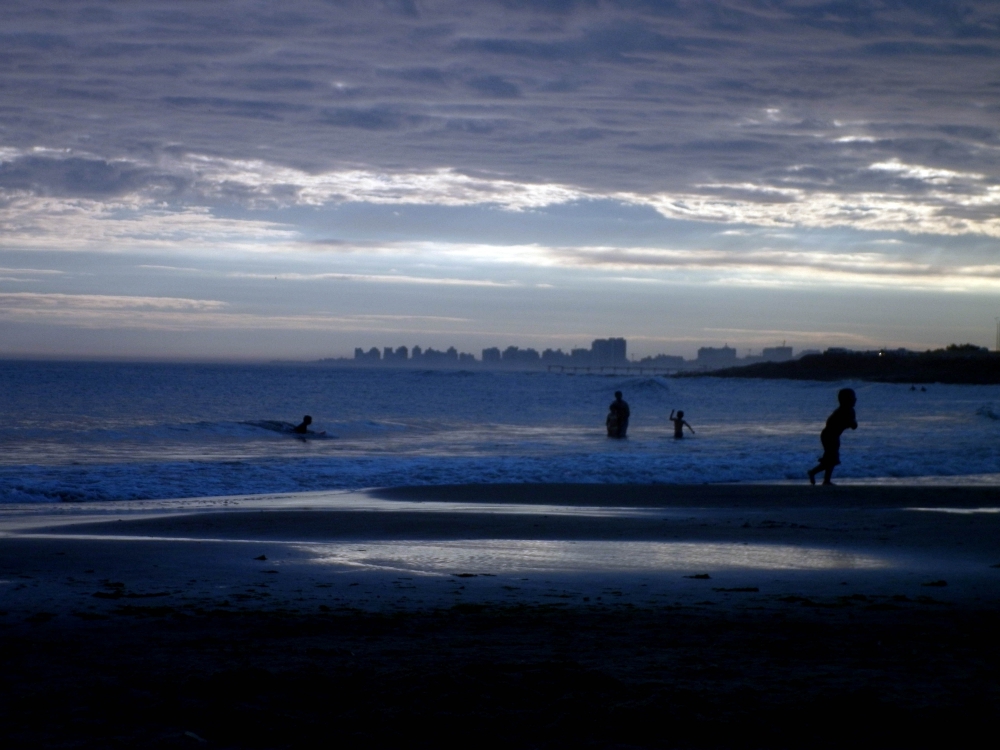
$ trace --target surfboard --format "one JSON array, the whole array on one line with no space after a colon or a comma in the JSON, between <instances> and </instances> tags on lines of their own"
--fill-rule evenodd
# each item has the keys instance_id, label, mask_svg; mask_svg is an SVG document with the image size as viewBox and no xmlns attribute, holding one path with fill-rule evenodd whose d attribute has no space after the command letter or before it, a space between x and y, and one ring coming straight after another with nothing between
<instances>
[{"instance_id":1,"label":"surfboard","mask_svg":"<svg viewBox=\"0 0 1000 750\"><path fill-rule=\"evenodd\" d=\"M295 425L291 423L273 420L259 420L261 421L246 422L242 423L255 427L285 435L293 436L302 439L317 439L315 438L329 439L336 436L331 435L327 435L326 431L315 432L311 431L304 433L295 432Z\"/></svg>"},{"instance_id":2,"label":"surfboard","mask_svg":"<svg viewBox=\"0 0 1000 750\"><path fill-rule=\"evenodd\" d=\"M324 438L328 437L325 431L317 432L295 433L297 432L292 431L293 435L304 440L307 439Z\"/></svg>"}]
</instances>

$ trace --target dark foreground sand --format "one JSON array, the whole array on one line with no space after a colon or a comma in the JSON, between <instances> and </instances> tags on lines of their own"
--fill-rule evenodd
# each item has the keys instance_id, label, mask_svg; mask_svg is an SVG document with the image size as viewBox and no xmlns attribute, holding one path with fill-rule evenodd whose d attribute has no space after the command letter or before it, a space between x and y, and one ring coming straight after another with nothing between
<instances>
[{"instance_id":1,"label":"dark foreground sand","mask_svg":"<svg viewBox=\"0 0 1000 750\"><path fill-rule=\"evenodd\" d=\"M682 487L520 486L426 488L142 503L7 507L0 509L0 739L5 747L354 747L472 745L521 747L838 747L854 741L893 747L975 745L981 731L991 737L1000 700L1000 492L991 488L720 486Z\"/></svg>"}]
</instances>

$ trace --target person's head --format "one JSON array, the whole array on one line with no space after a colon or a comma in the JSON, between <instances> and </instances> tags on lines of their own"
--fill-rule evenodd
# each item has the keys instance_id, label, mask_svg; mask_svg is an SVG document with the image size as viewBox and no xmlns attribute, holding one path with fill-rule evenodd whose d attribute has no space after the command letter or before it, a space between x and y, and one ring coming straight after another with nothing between
<instances>
[{"instance_id":1,"label":"person's head","mask_svg":"<svg viewBox=\"0 0 1000 750\"><path fill-rule=\"evenodd\" d=\"M841 406L852 407L856 404L857 399L854 390L849 388L843 388L838 393L838 401Z\"/></svg>"},{"instance_id":2,"label":"person's head","mask_svg":"<svg viewBox=\"0 0 1000 750\"><path fill-rule=\"evenodd\" d=\"M312 417L309 415L305 415L303 418L303 423L308 425L312 423Z\"/></svg>"},{"instance_id":3,"label":"person's head","mask_svg":"<svg viewBox=\"0 0 1000 750\"><path fill-rule=\"evenodd\" d=\"M622 399L622 392L620 391L616 391L615 394L614 393L616 399L618 400Z\"/></svg>"},{"instance_id":4,"label":"person's head","mask_svg":"<svg viewBox=\"0 0 1000 750\"><path fill-rule=\"evenodd\" d=\"M677 413L677 418L679 419L683 419L684 415L684 411L680 410Z\"/></svg>"}]
</instances>

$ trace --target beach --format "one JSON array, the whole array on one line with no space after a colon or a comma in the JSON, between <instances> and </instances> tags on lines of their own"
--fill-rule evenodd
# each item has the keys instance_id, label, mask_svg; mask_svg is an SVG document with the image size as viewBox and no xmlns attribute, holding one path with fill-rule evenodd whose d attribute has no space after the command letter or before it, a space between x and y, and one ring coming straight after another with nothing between
<instances>
[{"instance_id":1,"label":"beach","mask_svg":"<svg viewBox=\"0 0 1000 750\"><path fill-rule=\"evenodd\" d=\"M1000 1L506 0L104 1L35 0L3 4L0 107L0 749L571 749L975 748L996 734L1000 692Z\"/></svg>"},{"instance_id":2,"label":"beach","mask_svg":"<svg viewBox=\"0 0 1000 750\"><path fill-rule=\"evenodd\" d=\"M8 746L307 747L318 732L345 746L432 745L455 741L526 747L833 746L867 726L887 744L925 745L975 729L997 710L1000 607L1000 493L993 487L728 485L513 485L423 487L127 502L6 505L0 508L0 627L4 640L2 719Z\"/></svg>"}]
</instances>

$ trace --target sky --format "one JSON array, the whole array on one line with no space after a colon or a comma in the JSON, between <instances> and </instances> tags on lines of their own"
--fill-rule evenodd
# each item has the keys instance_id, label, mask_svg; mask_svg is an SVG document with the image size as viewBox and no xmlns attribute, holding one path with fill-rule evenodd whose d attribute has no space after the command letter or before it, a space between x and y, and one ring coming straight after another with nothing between
<instances>
[{"instance_id":1,"label":"sky","mask_svg":"<svg viewBox=\"0 0 1000 750\"><path fill-rule=\"evenodd\" d=\"M966 342L992 347L1000 308L1000 3L940 0L363 0L10 1L0 3L0 356L267 360L351 356L355 347L422 346L476 352L488 347L584 348L596 337L625 336L631 357L662 353L693 357L699 346L735 346L741 355L786 342L798 349L903 347L925 349Z\"/></svg>"}]
</instances>

